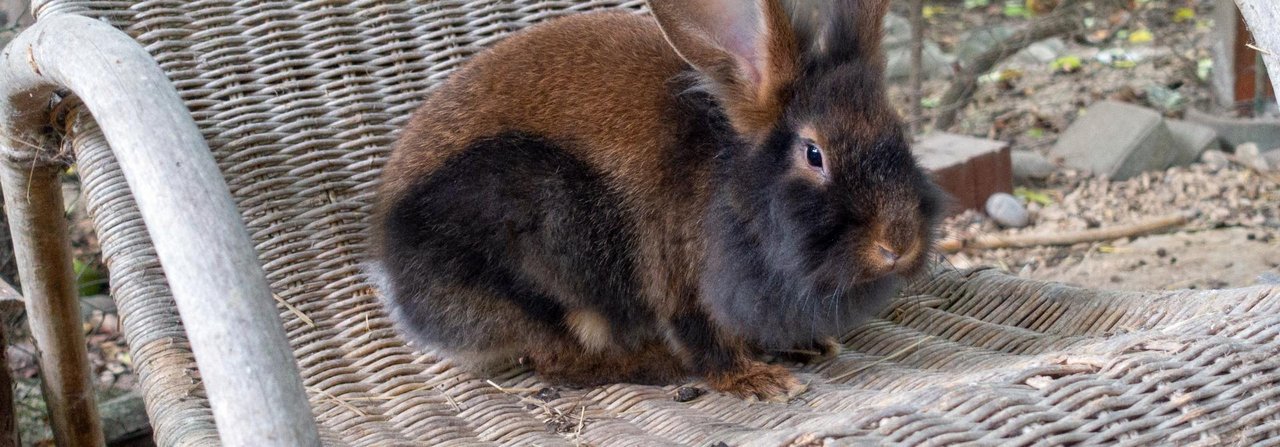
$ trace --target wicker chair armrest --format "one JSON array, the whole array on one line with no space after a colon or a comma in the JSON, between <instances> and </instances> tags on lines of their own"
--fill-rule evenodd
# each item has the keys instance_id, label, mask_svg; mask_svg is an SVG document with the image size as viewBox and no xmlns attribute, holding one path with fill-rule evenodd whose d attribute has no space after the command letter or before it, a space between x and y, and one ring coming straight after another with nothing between
<instances>
[{"instance_id":1,"label":"wicker chair armrest","mask_svg":"<svg viewBox=\"0 0 1280 447\"><path fill-rule=\"evenodd\" d=\"M300 376L256 252L224 180L207 145L174 87L150 55L127 35L102 22L64 13L43 18L5 47L0 64L0 144L8 157L32 157L32 147L51 147L39 142L40 130L48 125L48 108L55 89L65 88L77 96L98 122L120 164L152 238L186 328L224 445L236 446L319 446L317 430Z\"/></svg>"}]
</instances>

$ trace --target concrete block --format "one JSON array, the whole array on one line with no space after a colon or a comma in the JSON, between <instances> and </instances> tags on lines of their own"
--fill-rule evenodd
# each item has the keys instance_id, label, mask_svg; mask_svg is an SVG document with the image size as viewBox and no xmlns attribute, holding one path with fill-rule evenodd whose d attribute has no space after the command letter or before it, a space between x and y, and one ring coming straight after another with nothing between
<instances>
[{"instance_id":1,"label":"concrete block","mask_svg":"<svg viewBox=\"0 0 1280 447\"><path fill-rule=\"evenodd\" d=\"M1176 143L1160 114L1150 109L1113 101L1102 101L1095 104L1063 133L1051 151L1051 157L1062 161L1065 166L1107 176L1117 180L1124 180L1146 171L1164 169L1172 165L1180 156Z\"/></svg>"},{"instance_id":2,"label":"concrete block","mask_svg":"<svg viewBox=\"0 0 1280 447\"><path fill-rule=\"evenodd\" d=\"M1196 109L1189 109L1186 113L1185 117L1187 121L1209 127L1215 130L1227 148L1233 148L1243 144L1252 142L1263 148L1269 148L1280 147L1280 119L1269 118L1251 119L1245 119L1233 118L1210 114Z\"/></svg>"},{"instance_id":3,"label":"concrete block","mask_svg":"<svg viewBox=\"0 0 1280 447\"><path fill-rule=\"evenodd\" d=\"M1007 143L947 133L933 133L926 136L914 146L913 151L925 169L929 171L937 183L956 200L955 212L971 209L982 210L989 196L997 192L1012 192L1012 171L1010 150Z\"/></svg>"},{"instance_id":4,"label":"concrete block","mask_svg":"<svg viewBox=\"0 0 1280 447\"><path fill-rule=\"evenodd\" d=\"M1213 128L1185 121L1175 120L1166 120L1166 124L1179 150L1178 155L1174 160L1174 166L1184 166L1196 162L1205 151L1216 148L1220 145L1218 134Z\"/></svg>"}]
</instances>

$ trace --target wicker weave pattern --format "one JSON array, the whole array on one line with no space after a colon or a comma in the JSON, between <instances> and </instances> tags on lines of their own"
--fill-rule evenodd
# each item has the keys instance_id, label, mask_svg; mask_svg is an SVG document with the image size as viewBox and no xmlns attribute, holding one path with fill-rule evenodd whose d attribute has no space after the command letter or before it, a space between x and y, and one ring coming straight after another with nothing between
<instances>
[{"instance_id":1,"label":"wicker weave pattern","mask_svg":"<svg viewBox=\"0 0 1280 447\"><path fill-rule=\"evenodd\" d=\"M991 272L943 272L917 285L883 317L846 336L847 352L831 362L797 369L812 390L789 405L754 404L714 393L689 403L673 402L670 388L619 385L562 392L561 399L531 406L524 390L544 386L527 373L515 370L493 380L508 393L409 347L396 335L358 269L376 175L402 123L426 91L470 55L515 29L561 15L598 8L640 9L643 1L341 1L157 0L143 1L37 1L38 14L75 13L108 20L142 42L170 74L209 142L257 243L328 445L565 445L580 441L593 445L784 444L824 439L832 445L973 443L991 445L1071 444L1234 443L1280 438L1280 359L1279 290L1149 294L1103 293L1016 279ZM174 306L124 180L91 118L79 117L72 136L87 192L159 442L163 445L216 445L216 434ZM564 434L548 431L547 421L567 421Z\"/></svg>"}]
</instances>

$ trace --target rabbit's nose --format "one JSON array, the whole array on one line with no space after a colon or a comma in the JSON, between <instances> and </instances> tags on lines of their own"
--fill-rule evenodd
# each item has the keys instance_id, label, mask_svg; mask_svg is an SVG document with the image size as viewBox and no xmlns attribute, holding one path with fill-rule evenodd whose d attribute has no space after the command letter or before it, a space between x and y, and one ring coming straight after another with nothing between
<instances>
[{"instance_id":1,"label":"rabbit's nose","mask_svg":"<svg viewBox=\"0 0 1280 447\"><path fill-rule=\"evenodd\" d=\"M879 254L882 258L884 263L891 269L895 266L900 258L900 255L894 250L882 243L877 243L876 246Z\"/></svg>"}]
</instances>

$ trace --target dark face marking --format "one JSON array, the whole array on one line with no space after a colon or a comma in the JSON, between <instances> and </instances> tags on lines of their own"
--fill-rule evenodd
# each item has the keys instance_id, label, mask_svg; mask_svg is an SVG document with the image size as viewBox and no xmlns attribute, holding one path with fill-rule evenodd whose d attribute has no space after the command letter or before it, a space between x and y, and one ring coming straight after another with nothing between
<instances>
[{"instance_id":1,"label":"dark face marking","mask_svg":"<svg viewBox=\"0 0 1280 447\"><path fill-rule=\"evenodd\" d=\"M836 63L812 63L796 83L785 115L761 146L746 145L727 151L724 163L717 170L717 193L709 215L710 250L703 285L709 295L713 315L730 329L765 346L783 348L837 333L879 312L902 278L920 271L926 265L941 207L941 195L913 158L896 114L884 98L876 64ZM820 172L810 159L809 141L814 141L821 156Z\"/></svg>"}]
</instances>

